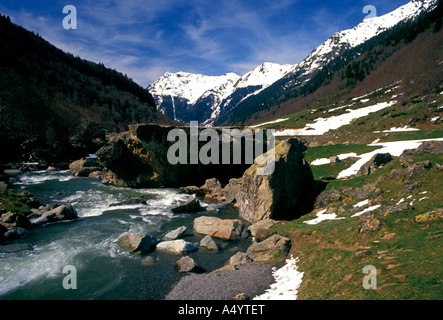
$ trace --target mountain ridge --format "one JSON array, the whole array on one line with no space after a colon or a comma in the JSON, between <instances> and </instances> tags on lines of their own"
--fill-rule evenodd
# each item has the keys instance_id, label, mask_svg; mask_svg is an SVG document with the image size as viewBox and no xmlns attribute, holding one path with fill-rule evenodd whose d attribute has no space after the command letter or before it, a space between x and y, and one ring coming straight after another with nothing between
<instances>
[{"instance_id":1,"label":"mountain ridge","mask_svg":"<svg viewBox=\"0 0 443 320\"><path fill-rule=\"evenodd\" d=\"M400 22L414 18L424 11L432 9L436 4L437 0L425 0L421 1L414 0L384 15L365 19L355 27L337 32L315 49L302 61L294 65L282 65L266 62L242 76L239 80L257 72L257 70L267 65L269 70L263 73L263 77L257 77L255 82L243 86L233 85L231 95L206 92L202 94L203 101L184 99L178 93L177 97L180 101L183 115L178 120L186 123L192 120L197 120L206 125L219 125L228 123L219 121L219 117L224 117L249 98L258 94L279 80L289 76L293 76L293 80L285 84L291 87L302 86L309 80L330 61L347 50L357 46L387 30ZM156 82L148 87L157 103L158 109L170 116L173 103L171 92L167 92L171 95L171 101L164 101L162 92L156 88ZM279 68L281 72L273 72Z\"/></svg>"}]
</instances>

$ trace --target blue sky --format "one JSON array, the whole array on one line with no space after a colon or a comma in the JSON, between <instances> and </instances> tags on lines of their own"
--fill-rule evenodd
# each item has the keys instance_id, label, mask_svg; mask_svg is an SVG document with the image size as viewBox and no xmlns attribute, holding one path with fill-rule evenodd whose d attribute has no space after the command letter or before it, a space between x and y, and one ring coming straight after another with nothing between
<instances>
[{"instance_id":1,"label":"blue sky","mask_svg":"<svg viewBox=\"0 0 443 320\"><path fill-rule=\"evenodd\" d=\"M219 75L230 72L242 75L264 62L274 62L284 64L294 64L300 62L315 48L336 32L357 25L367 15L362 12L365 5L375 5L378 15L385 14L408 2L407 0L354 0L332 1L302 0L131 0L124 1L85 0L0 0L0 12L10 16L13 22L37 33L60 49L89 60L103 63L107 66L126 74L142 86L147 86L167 71L172 72L182 71L210 75ZM64 30L62 23L66 15L62 13L64 5L74 5L77 10L77 30Z\"/></svg>"}]
</instances>

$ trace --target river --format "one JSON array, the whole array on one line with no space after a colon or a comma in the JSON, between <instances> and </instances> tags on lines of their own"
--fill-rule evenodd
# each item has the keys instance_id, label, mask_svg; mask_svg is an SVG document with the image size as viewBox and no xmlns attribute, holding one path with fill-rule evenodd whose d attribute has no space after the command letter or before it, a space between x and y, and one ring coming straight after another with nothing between
<instances>
[{"instance_id":1,"label":"river","mask_svg":"<svg viewBox=\"0 0 443 320\"><path fill-rule=\"evenodd\" d=\"M32 249L9 253L0 253L0 299L66 299L70 300L87 299L113 300L122 299L139 299L158 300L163 299L177 281L184 275L175 269L175 263L182 256L155 251L145 255L137 255L122 251L116 241L123 232L149 234L159 239L167 232L181 226L186 226L190 234L184 239L197 244L204 235L192 234L193 219L202 215L215 215L221 218L238 218L237 210L229 206L222 209L218 212L211 211L191 214L172 214L171 208L188 200L191 196L179 193L177 189L138 189L120 188L104 185L97 179L73 177L69 171L36 171L21 174L17 176L13 186L19 190L24 188L33 194L43 204L53 203L70 204L76 209L79 218L73 221L55 223L32 229L31 234L13 243L31 244ZM250 240L226 241L215 239L221 249L218 253L201 249L188 255L208 271L220 268L236 251L244 251L251 244ZM63 273L64 266L72 266L76 269L77 289L64 289L63 279L72 273ZM147 205L129 205L108 207L109 205L135 196L143 196L147 198ZM147 256L152 256L154 264L145 263ZM214 206L214 204L202 203L203 206Z\"/></svg>"}]
</instances>

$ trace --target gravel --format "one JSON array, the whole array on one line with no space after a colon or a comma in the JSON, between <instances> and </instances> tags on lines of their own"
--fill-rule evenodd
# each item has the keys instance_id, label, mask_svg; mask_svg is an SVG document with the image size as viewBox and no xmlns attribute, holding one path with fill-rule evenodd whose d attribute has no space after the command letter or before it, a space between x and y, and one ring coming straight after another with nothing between
<instances>
[{"instance_id":1,"label":"gravel","mask_svg":"<svg viewBox=\"0 0 443 320\"><path fill-rule=\"evenodd\" d=\"M210 273L204 274L190 274L182 278L174 287L170 293L166 296L165 300L232 300L236 296L244 293L246 297L251 299L258 295L263 294L275 280L272 274L272 265L266 265L254 263L247 263L236 266L234 270L216 270Z\"/></svg>"}]
</instances>

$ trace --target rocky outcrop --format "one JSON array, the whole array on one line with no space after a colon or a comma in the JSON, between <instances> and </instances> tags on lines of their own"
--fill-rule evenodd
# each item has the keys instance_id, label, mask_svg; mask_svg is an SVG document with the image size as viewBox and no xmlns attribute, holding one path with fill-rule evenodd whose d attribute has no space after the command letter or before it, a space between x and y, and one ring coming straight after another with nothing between
<instances>
[{"instance_id":1,"label":"rocky outcrop","mask_svg":"<svg viewBox=\"0 0 443 320\"><path fill-rule=\"evenodd\" d=\"M426 153L439 154L443 153L443 141L427 141L423 143L415 150L415 153Z\"/></svg>"},{"instance_id":2,"label":"rocky outcrop","mask_svg":"<svg viewBox=\"0 0 443 320\"><path fill-rule=\"evenodd\" d=\"M443 218L443 208L439 208L439 209L432 210L427 212L426 213L415 216L413 220L415 222L421 223L425 223L441 219Z\"/></svg>"},{"instance_id":3,"label":"rocky outcrop","mask_svg":"<svg viewBox=\"0 0 443 320\"><path fill-rule=\"evenodd\" d=\"M156 246L157 240L153 237L149 235L142 235L131 233L124 233L118 238L117 242L123 250L133 253L138 252L143 253L147 252L151 250Z\"/></svg>"},{"instance_id":4,"label":"rocky outcrop","mask_svg":"<svg viewBox=\"0 0 443 320\"><path fill-rule=\"evenodd\" d=\"M107 144L96 153L97 157L104 167L102 178L102 183L123 187L173 187L202 186L208 178L216 178L223 183L227 183L230 177L240 176L249 165L245 164L237 165L223 165L221 159L221 151L219 164L203 164L199 161L195 164L191 164L190 155L187 153L186 163L171 164L168 160L168 151L177 141L168 141L168 133L174 129L179 129L186 134L186 138L189 144L190 138L190 127L181 127L163 126L152 124L129 125L129 131L118 134L112 137ZM208 142L198 142L198 150ZM218 133L221 138L221 130L215 129ZM220 138L219 145L222 151L222 142Z\"/></svg>"},{"instance_id":5,"label":"rocky outcrop","mask_svg":"<svg viewBox=\"0 0 443 320\"><path fill-rule=\"evenodd\" d=\"M269 262L275 259L281 258L285 258L289 252L290 248L290 239L281 236L277 234L275 234L260 242L252 244L246 251L246 256L253 260L255 262Z\"/></svg>"},{"instance_id":6,"label":"rocky outcrop","mask_svg":"<svg viewBox=\"0 0 443 320\"><path fill-rule=\"evenodd\" d=\"M375 171L380 167L386 164L391 161L392 161L393 157L390 153L378 153L380 154L375 154L371 159L360 168L356 175L361 176L368 175Z\"/></svg>"},{"instance_id":7,"label":"rocky outcrop","mask_svg":"<svg viewBox=\"0 0 443 320\"><path fill-rule=\"evenodd\" d=\"M302 215L313 203L313 189L314 181L312 173L308 163L304 159L303 152L307 149L305 145L296 139L291 138L279 144L274 148L275 154L275 159L269 159L269 161L274 160L275 166L273 172L267 175L261 175L259 170L263 170L264 165L256 163L246 170L241 179L241 184L240 189L236 197L241 217L253 223L265 219L291 219ZM260 159L263 160L265 155ZM269 154L273 154L271 150Z\"/></svg>"},{"instance_id":8,"label":"rocky outcrop","mask_svg":"<svg viewBox=\"0 0 443 320\"><path fill-rule=\"evenodd\" d=\"M344 195L352 196L357 200L361 201L366 199L374 195L380 194L381 192L380 188L377 187L375 183L371 183L373 184L368 184L356 189L350 188L343 190Z\"/></svg>"},{"instance_id":9,"label":"rocky outcrop","mask_svg":"<svg viewBox=\"0 0 443 320\"><path fill-rule=\"evenodd\" d=\"M215 237L227 240L233 240L244 239L249 236L249 232L246 227L244 223L237 219L222 219L215 217L211 217L204 216L194 219L194 230L198 233L209 235L212 237Z\"/></svg>"}]
</instances>

